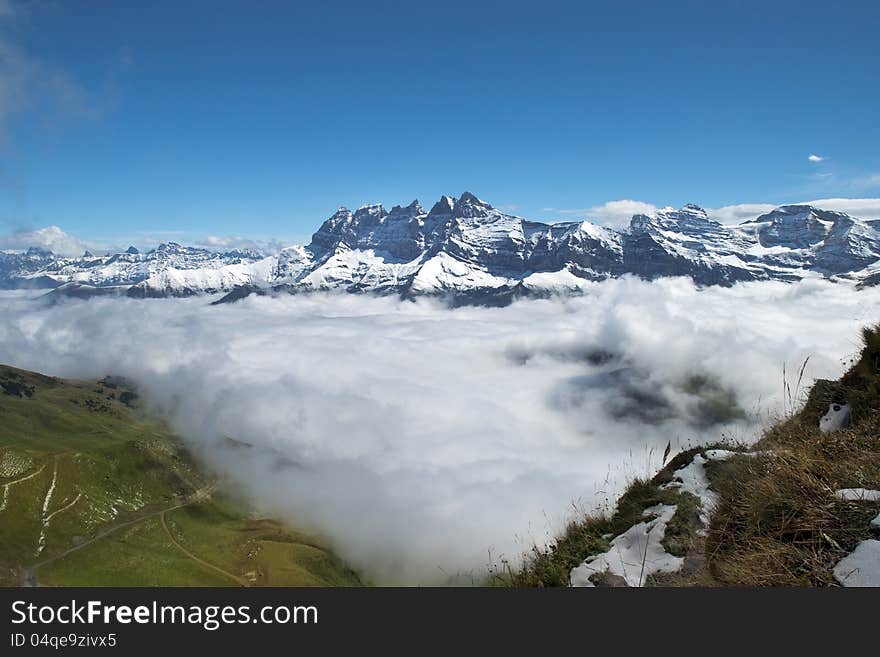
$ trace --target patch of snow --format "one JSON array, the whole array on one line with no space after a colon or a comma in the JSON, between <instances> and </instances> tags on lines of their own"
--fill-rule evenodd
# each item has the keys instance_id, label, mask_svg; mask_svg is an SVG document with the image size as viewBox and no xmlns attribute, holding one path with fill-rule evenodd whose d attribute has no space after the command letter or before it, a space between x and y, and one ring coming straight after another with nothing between
<instances>
[{"instance_id":1,"label":"patch of snow","mask_svg":"<svg viewBox=\"0 0 880 657\"><path fill-rule=\"evenodd\" d=\"M82 497L82 493L80 491L73 501L62 507L53 512L46 517L44 522L46 527L47 527L52 518L62 512L67 510L77 503Z\"/></svg>"},{"instance_id":2,"label":"patch of snow","mask_svg":"<svg viewBox=\"0 0 880 657\"><path fill-rule=\"evenodd\" d=\"M867 540L859 543L855 550L839 562L834 568L833 573L836 580L845 587L880 587L880 540Z\"/></svg>"},{"instance_id":3,"label":"patch of snow","mask_svg":"<svg viewBox=\"0 0 880 657\"><path fill-rule=\"evenodd\" d=\"M544 272L534 273L524 278L522 282L524 286L530 289L550 292L554 293L573 292L582 292L591 287L592 283L573 274L568 268L555 272Z\"/></svg>"},{"instance_id":4,"label":"patch of snow","mask_svg":"<svg viewBox=\"0 0 880 657\"><path fill-rule=\"evenodd\" d=\"M644 514L656 516L653 519L638 523L612 540L610 549L603 554L592 556L571 571L570 575L571 585L575 587L593 587L590 576L608 571L624 578L628 586L639 587L643 585L647 577L658 572L675 572L682 567L684 560L666 552L661 542L665 535L666 527L678 508L674 505L664 505L660 504L645 510Z\"/></svg>"},{"instance_id":5,"label":"patch of snow","mask_svg":"<svg viewBox=\"0 0 880 657\"><path fill-rule=\"evenodd\" d=\"M880 501L880 491L862 488L848 488L846 489L841 489L836 491L835 496L839 499L847 501L864 501L873 502Z\"/></svg>"},{"instance_id":6,"label":"patch of snow","mask_svg":"<svg viewBox=\"0 0 880 657\"><path fill-rule=\"evenodd\" d=\"M710 516L718 502L718 495L710 489L710 483L706 474L704 465L709 461L728 459L738 453L729 450L719 449L707 450L702 454L696 454L689 464L673 472L673 480L662 487L692 494L700 500L701 505L700 518L704 528L708 525Z\"/></svg>"},{"instance_id":7,"label":"patch of snow","mask_svg":"<svg viewBox=\"0 0 880 657\"><path fill-rule=\"evenodd\" d=\"M743 452L738 452L722 449L712 449L704 451L705 459L717 461L727 460L733 456L737 455L750 454Z\"/></svg>"},{"instance_id":8,"label":"patch of snow","mask_svg":"<svg viewBox=\"0 0 880 657\"><path fill-rule=\"evenodd\" d=\"M56 487L57 479L57 461L56 459L53 472L53 477L43 503L42 510L42 524L36 554L39 555L45 549L46 543L46 532L48 528L48 521L50 516L47 515L49 506Z\"/></svg>"}]
</instances>

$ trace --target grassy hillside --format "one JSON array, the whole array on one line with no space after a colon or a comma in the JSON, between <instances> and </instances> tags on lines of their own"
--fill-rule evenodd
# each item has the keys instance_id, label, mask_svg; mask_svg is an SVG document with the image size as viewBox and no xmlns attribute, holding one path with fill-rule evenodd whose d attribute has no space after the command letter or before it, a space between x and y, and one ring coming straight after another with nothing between
<instances>
[{"instance_id":1,"label":"grassy hillside","mask_svg":"<svg viewBox=\"0 0 880 657\"><path fill-rule=\"evenodd\" d=\"M69 381L0 366L0 585L35 583L53 585L358 585L358 578L314 539L267 519L254 519L241 501L217 495L214 483L200 469L169 429L138 414L136 393L122 382L109 379L99 382Z\"/></svg>"},{"instance_id":2,"label":"grassy hillside","mask_svg":"<svg viewBox=\"0 0 880 657\"><path fill-rule=\"evenodd\" d=\"M658 504L676 505L661 542L667 554L683 558L680 567L673 572L655 573L641 580L643 585L668 586L814 586L837 585L832 569L862 542L876 537L877 529L870 524L880 511L880 501L846 500L837 495L841 489L880 490L880 328L865 330L862 354L839 381L816 381L801 411L777 423L751 448L735 445L716 445L688 450L676 456L651 480L633 481L610 515L597 514L573 520L552 546L534 548L521 567L496 566L491 575L492 584L519 586L568 586L572 569L590 558L612 551L611 542L632 526L653 519ZM676 487L696 458L714 501L711 509L702 509L700 499ZM852 405L852 425L842 430L822 435L817 426L830 403L847 401ZM599 573L589 580L596 585L620 585L620 578ZM711 449L729 449L722 458L712 458ZM628 566L639 568L638 558Z\"/></svg>"}]
</instances>

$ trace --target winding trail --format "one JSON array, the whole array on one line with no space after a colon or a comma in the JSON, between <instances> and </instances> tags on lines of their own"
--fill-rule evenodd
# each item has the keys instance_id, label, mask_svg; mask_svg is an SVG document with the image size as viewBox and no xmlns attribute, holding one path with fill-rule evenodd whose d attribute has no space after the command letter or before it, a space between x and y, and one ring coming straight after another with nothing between
<instances>
[{"instance_id":1,"label":"winding trail","mask_svg":"<svg viewBox=\"0 0 880 657\"><path fill-rule=\"evenodd\" d=\"M209 498L215 487L211 485L197 490L178 503L170 507L150 512L109 528L97 534L90 539L72 547L54 556L34 564L22 571L20 579L21 585L27 587L38 587L37 573L38 569L63 558L88 546L123 528L128 527L157 516L162 516L167 512L182 508Z\"/></svg>"},{"instance_id":2,"label":"winding trail","mask_svg":"<svg viewBox=\"0 0 880 657\"><path fill-rule=\"evenodd\" d=\"M247 588L250 584L248 581L233 574L225 570L198 557L189 551L184 547L175 539L167 525L166 520L166 513L164 510L160 516L163 529L173 545L194 562L217 572L231 579L241 586Z\"/></svg>"}]
</instances>

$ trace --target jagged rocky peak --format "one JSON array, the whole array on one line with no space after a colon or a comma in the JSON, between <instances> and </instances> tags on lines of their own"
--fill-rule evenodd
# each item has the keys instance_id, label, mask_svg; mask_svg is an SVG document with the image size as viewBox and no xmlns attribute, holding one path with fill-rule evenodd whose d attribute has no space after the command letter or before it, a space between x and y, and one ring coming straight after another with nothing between
<instances>
[{"instance_id":1,"label":"jagged rocky peak","mask_svg":"<svg viewBox=\"0 0 880 657\"><path fill-rule=\"evenodd\" d=\"M687 203L678 211L681 213L699 217L708 218L708 216L704 208L696 204L692 203Z\"/></svg>"},{"instance_id":2,"label":"jagged rocky peak","mask_svg":"<svg viewBox=\"0 0 880 657\"><path fill-rule=\"evenodd\" d=\"M407 206L395 205L388 214L389 217L399 217L401 216L409 218L424 215L425 213L417 198Z\"/></svg>"},{"instance_id":3,"label":"jagged rocky peak","mask_svg":"<svg viewBox=\"0 0 880 657\"><path fill-rule=\"evenodd\" d=\"M453 218L472 218L488 216L489 212L494 209L491 205L481 200L471 193L466 191L458 199L454 204L453 213Z\"/></svg>"},{"instance_id":4,"label":"jagged rocky peak","mask_svg":"<svg viewBox=\"0 0 880 657\"><path fill-rule=\"evenodd\" d=\"M670 208L665 208L656 214L663 221L677 223L710 222L707 212L700 206L692 203L688 203L678 209Z\"/></svg>"},{"instance_id":5,"label":"jagged rocky peak","mask_svg":"<svg viewBox=\"0 0 880 657\"><path fill-rule=\"evenodd\" d=\"M444 194L432 207L428 215L429 217L442 216L451 216L453 212L456 199L445 195Z\"/></svg>"},{"instance_id":6,"label":"jagged rocky peak","mask_svg":"<svg viewBox=\"0 0 880 657\"><path fill-rule=\"evenodd\" d=\"M137 248L133 246L129 246L127 250L124 252L130 255L137 255L140 253L138 249Z\"/></svg>"},{"instance_id":7,"label":"jagged rocky peak","mask_svg":"<svg viewBox=\"0 0 880 657\"><path fill-rule=\"evenodd\" d=\"M50 257L54 255L52 251L43 247L35 246L30 246L26 252L26 256L31 257Z\"/></svg>"},{"instance_id":8,"label":"jagged rocky peak","mask_svg":"<svg viewBox=\"0 0 880 657\"><path fill-rule=\"evenodd\" d=\"M82 257L85 258L92 258L94 257L92 253L88 250L85 250L83 253Z\"/></svg>"},{"instance_id":9,"label":"jagged rocky peak","mask_svg":"<svg viewBox=\"0 0 880 657\"><path fill-rule=\"evenodd\" d=\"M322 252L333 248L339 241L342 235L349 229L353 219L353 213L347 208L341 205L337 211L326 220L312 236L311 247L317 251Z\"/></svg>"},{"instance_id":10,"label":"jagged rocky peak","mask_svg":"<svg viewBox=\"0 0 880 657\"><path fill-rule=\"evenodd\" d=\"M362 206L354 213L353 218L356 223L363 226L378 224L388 215L382 204L368 204Z\"/></svg>"}]
</instances>

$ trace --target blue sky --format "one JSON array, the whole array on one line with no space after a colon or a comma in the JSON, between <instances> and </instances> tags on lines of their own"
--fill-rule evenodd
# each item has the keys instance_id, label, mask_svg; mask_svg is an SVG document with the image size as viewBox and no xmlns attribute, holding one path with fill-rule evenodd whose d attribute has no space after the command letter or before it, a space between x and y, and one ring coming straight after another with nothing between
<instances>
[{"instance_id":1,"label":"blue sky","mask_svg":"<svg viewBox=\"0 0 880 657\"><path fill-rule=\"evenodd\" d=\"M783 203L819 198L880 196L880 47L880 5L875 3L745 2L437 2L260 2L174 2L0 2L0 234L55 224L86 239L132 241L175 236L240 235L302 240L338 206L380 201L388 206L418 198L428 206L441 195L470 191L519 215L545 220L602 215L603 203L623 199L675 206L691 201L713 208L745 203Z\"/></svg>"}]
</instances>

